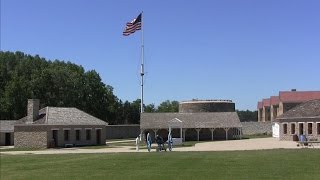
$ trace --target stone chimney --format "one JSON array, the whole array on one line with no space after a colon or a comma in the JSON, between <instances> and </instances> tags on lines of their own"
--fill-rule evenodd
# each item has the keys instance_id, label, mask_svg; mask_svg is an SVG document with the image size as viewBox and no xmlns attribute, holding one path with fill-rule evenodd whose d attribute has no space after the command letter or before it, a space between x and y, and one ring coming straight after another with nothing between
<instances>
[{"instance_id":1,"label":"stone chimney","mask_svg":"<svg viewBox=\"0 0 320 180\"><path fill-rule=\"evenodd\" d=\"M39 114L39 101L40 103L39 99L28 99L27 112L27 123L31 123L35 121L37 118Z\"/></svg>"}]
</instances>

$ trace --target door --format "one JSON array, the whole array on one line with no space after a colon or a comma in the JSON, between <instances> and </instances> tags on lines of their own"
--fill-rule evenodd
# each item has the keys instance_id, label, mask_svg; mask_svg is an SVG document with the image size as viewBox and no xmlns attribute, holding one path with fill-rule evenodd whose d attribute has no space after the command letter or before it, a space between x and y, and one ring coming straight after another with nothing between
<instances>
[{"instance_id":1,"label":"door","mask_svg":"<svg viewBox=\"0 0 320 180\"><path fill-rule=\"evenodd\" d=\"M279 138L280 132L280 127L278 123L273 123L272 127L273 137Z\"/></svg>"},{"instance_id":2,"label":"door","mask_svg":"<svg viewBox=\"0 0 320 180\"><path fill-rule=\"evenodd\" d=\"M54 147L58 147L58 130L52 130L52 138L54 141Z\"/></svg>"},{"instance_id":3,"label":"door","mask_svg":"<svg viewBox=\"0 0 320 180\"><path fill-rule=\"evenodd\" d=\"M5 146L13 145L11 143L11 133L5 133Z\"/></svg>"},{"instance_id":4,"label":"door","mask_svg":"<svg viewBox=\"0 0 320 180\"><path fill-rule=\"evenodd\" d=\"M101 129L97 129L96 132L96 144L99 145L101 144Z\"/></svg>"}]
</instances>

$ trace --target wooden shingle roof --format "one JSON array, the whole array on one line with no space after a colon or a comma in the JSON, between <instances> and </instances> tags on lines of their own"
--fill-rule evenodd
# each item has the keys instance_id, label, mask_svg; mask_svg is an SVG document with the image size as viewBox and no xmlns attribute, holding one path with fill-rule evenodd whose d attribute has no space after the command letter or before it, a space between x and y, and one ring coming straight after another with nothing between
<instances>
[{"instance_id":1,"label":"wooden shingle roof","mask_svg":"<svg viewBox=\"0 0 320 180\"><path fill-rule=\"evenodd\" d=\"M41 109L39 112L39 119L32 124L39 124L58 125L105 125L109 124L95 117L76 108L72 108L52 107L48 107Z\"/></svg>"},{"instance_id":2,"label":"wooden shingle roof","mask_svg":"<svg viewBox=\"0 0 320 180\"><path fill-rule=\"evenodd\" d=\"M238 116L236 112L214 112L210 113L142 113L141 118L140 126L142 129L165 128L169 128L169 124L175 122L178 127L181 120L181 127L184 128L221 128L238 127L242 127Z\"/></svg>"},{"instance_id":3,"label":"wooden shingle roof","mask_svg":"<svg viewBox=\"0 0 320 180\"><path fill-rule=\"evenodd\" d=\"M299 105L283 114L279 116L276 120L277 121L281 121L291 119L291 120L294 119L320 119L320 100L311 100Z\"/></svg>"},{"instance_id":4,"label":"wooden shingle roof","mask_svg":"<svg viewBox=\"0 0 320 180\"><path fill-rule=\"evenodd\" d=\"M14 130L14 125L18 122L15 120L0 120L0 132L13 132Z\"/></svg>"}]
</instances>

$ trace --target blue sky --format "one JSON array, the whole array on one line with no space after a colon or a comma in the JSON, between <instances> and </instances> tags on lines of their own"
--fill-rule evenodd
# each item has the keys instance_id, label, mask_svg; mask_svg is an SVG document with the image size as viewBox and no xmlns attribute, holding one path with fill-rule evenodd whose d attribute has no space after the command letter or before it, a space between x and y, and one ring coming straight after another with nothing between
<instances>
[{"instance_id":1,"label":"blue sky","mask_svg":"<svg viewBox=\"0 0 320 180\"><path fill-rule=\"evenodd\" d=\"M134 18L143 10L146 70L145 83L145 104L158 104L165 100L216 99L232 99L236 104L236 108L243 110L247 109L254 110L258 100L273 95L277 95L280 90L289 90L293 88L300 90L320 90L320 1L316 0L240 0L201 0L197 1L175 0L150 1L146 0L110 0L106 1L102 0L87 1L83 0L57 0L53 1L33 0L1 0L1 51L20 51L33 55L37 54L51 60L58 59L72 62L81 65L87 70L95 69L100 75L105 83L114 87L114 92L120 99L132 101L140 97L140 87L139 66L141 54L141 30L127 37L122 36L122 32L126 23Z\"/></svg>"}]
</instances>

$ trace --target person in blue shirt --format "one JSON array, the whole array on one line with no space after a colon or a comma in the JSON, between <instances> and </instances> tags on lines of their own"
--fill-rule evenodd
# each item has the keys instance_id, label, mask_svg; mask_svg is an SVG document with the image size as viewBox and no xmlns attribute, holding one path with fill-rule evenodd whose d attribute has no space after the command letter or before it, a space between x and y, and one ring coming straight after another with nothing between
<instances>
[{"instance_id":1,"label":"person in blue shirt","mask_svg":"<svg viewBox=\"0 0 320 180\"><path fill-rule=\"evenodd\" d=\"M171 152L172 150L173 142L171 132L168 134L168 147Z\"/></svg>"},{"instance_id":2,"label":"person in blue shirt","mask_svg":"<svg viewBox=\"0 0 320 180\"><path fill-rule=\"evenodd\" d=\"M150 153L151 149L151 146L152 142L150 134L148 132L147 137L147 144L148 150Z\"/></svg>"}]
</instances>

